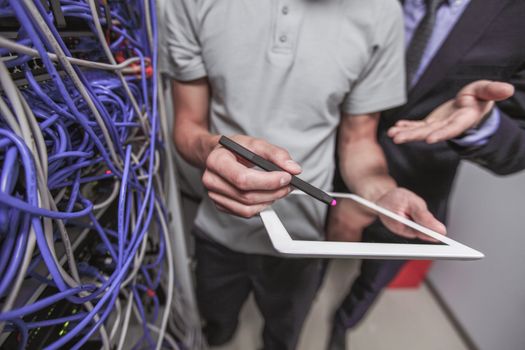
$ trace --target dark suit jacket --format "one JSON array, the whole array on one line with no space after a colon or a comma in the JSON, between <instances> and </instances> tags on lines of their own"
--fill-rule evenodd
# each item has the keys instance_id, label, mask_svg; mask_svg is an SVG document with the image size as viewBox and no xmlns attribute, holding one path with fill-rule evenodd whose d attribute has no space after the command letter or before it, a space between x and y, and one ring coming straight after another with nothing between
<instances>
[{"instance_id":1,"label":"dark suit jacket","mask_svg":"<svg viewBox=\"0 0 525 350\"><path fill-rule=\"evenodd\" d=\"M447 203L460 160L469 160L497 174L508 174L525 169L525 0L472 0L417 83L409 92L406 105L383 113L378 136L386 155L391 173L400 186L410 189L425 199L431 211L442 221L446 220ZM507 101L497 104L502 112L501 123L496 133L487 144L479 148L465 149L448 142L430 145L420 142L396 146L386 134L387 129L400 119L423 119L436 107L455 96L462 87L471 82L480 79L486 79L510 82L516 87L516 95Z\"/></svg>"},{"instance_id":2,"label":"dark suit jacket","mask_svg":"<svg viewBox=\"0 0 525 350\"><path fill-rule=\"evenodd\" d=\"M461 159L472 161L497 174L509 174L525 169L525 0L473 0L469 5L417 83L409 92L406 105L383 114L379 132L379 138L387 157L391 174L401 186L411 189L426 199L431 209L440 219L445 220L447 203L458 165ZM436 107L455 96L462 87L471 82L480 79L486 79L510 82L516 87L516 93L513 98L498 104L502 114L501 124L495 135L482 147L468 149L457 147L452 143L448 142L432 145L421 143L414 143L403 145L395 145L386 134L387 129L400 119L422 119Z\"/></svg>"}]
</instances>

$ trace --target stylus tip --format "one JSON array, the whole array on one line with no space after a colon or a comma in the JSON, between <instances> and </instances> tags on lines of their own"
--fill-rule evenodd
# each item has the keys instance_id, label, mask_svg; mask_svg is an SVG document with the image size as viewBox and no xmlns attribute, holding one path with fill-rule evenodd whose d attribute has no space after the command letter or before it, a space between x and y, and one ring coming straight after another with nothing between
<instances>
[{"instance_id":1,"label":"stylus tip","mask_svg":"<svg viewBox=\"0 0 525 350\"><path fill-rule=\"evenodd\" d=\"M331 203L331 206L336 206L337 204L337 202L334 198Z\"/></svg>"}]
</instances>

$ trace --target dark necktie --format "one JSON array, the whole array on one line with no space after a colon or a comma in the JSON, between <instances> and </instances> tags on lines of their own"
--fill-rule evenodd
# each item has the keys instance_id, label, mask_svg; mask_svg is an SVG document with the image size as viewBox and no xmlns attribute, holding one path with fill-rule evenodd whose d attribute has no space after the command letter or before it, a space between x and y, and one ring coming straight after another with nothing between
<instances>
[{"instance_id":1,"label":"dark necktie","mask_svg":"<svg viewBox=\"0 0 525 350\"><path fill-rule=\"evenodd\" d=\"M407 85L412 83L414 76L418 70L422 58L435 25L436 17L438 9L446 0L425 0L426 4L426 14L418 25L414 33L410 43L407 49L406 56Z\"/></svg>"}]
</instances>

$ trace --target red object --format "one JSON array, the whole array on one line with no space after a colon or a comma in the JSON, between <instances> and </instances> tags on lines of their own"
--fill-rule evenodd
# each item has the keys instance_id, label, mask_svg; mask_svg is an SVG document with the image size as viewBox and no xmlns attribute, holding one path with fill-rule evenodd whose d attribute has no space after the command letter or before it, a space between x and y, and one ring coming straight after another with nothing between
<instances>
[{"instance_id":1,"label":"red object","mask_svg":"<svg viewBox=\"0 0 525 350\"><path fill-rule=\"evenodd\" d=\"M432 261L428 260L413 260L415 261L410 261L405 265L394 279L389 285L388 288L418 288L425 278L427 273L431 266Z\"/></svg>"},{"instance_id":2,"label":"red object","mask_svg":"<svg viewBox=\"0 0 525 350\"><path fill-rule=\"evenodd\" d=\"M125 59L125 58L122 52L117 52L115 55L115 59L117 63L121 63L126 60Z\"/></svg>"},{"instance_id":3,"label":"red object","mask_svg":"<svg viewBox=\"0 0 525 350\"><path fill-rule=\"evenodd\" d=\"M155 291L151 289L147 289L146 292L147 295L149 295L147 296L151 298L155 296L156 295Z\"/></svg>"},{"instance_id":4,"label":"red object","mask_svg":"<svg viewBox=\"0 0 525 350\"><path fill-rule=\"evenodd\" d=\"M148 78L152 77L153 73L153 68L151 66L147 66L149 67L146 67L146 77Z\"/></svg>"}]
</instances>

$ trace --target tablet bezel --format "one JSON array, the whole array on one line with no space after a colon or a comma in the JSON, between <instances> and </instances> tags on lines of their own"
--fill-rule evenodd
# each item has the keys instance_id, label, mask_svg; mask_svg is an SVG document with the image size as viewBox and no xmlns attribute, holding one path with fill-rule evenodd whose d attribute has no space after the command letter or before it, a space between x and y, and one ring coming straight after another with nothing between
<instances>
[{"instance_id":1,"label":"tablet bezel","mask_svg":"<svg viewBox=\"0 0 525 350\"><path fill-rule=\"evenodd\" d=\"M476 250L427 228L356 195L347 193L329 193L336 198L350 199L380 214L402 223L411 228L436 239L445 245L396 243L339 242L335 241L309 241L293 240L272 206L260 213L260 214L273 246L280 254L288 256L339 258L384 259L392 259L473 260L484 258L484 254ZM289 195L306 195L300 191L294 191Z\"/></svg>"}]
</instances>

